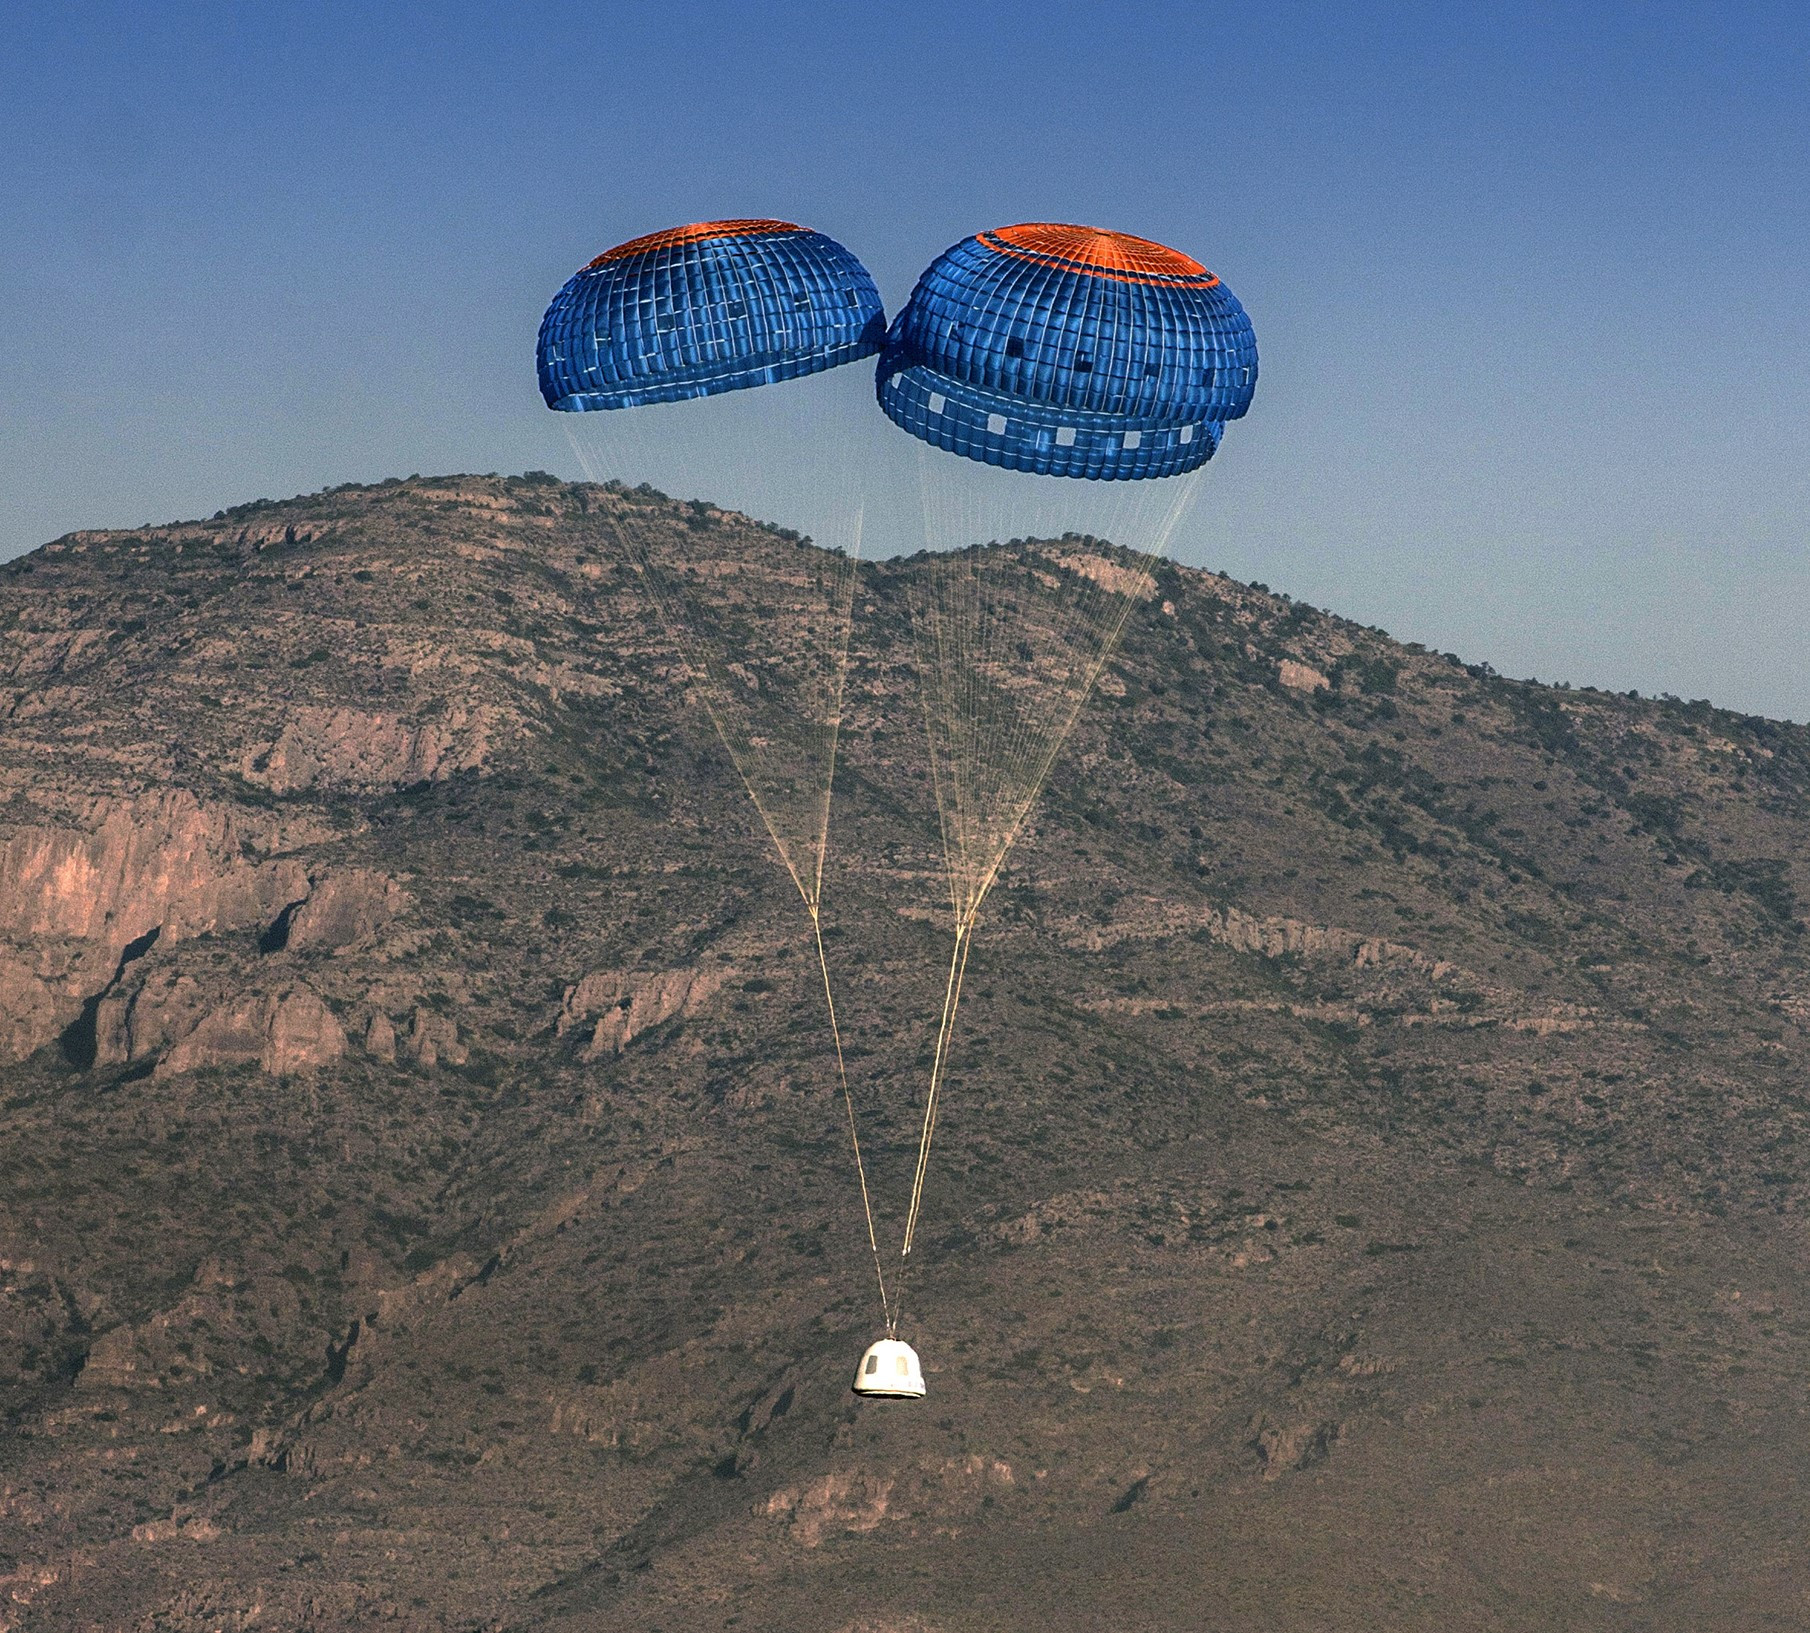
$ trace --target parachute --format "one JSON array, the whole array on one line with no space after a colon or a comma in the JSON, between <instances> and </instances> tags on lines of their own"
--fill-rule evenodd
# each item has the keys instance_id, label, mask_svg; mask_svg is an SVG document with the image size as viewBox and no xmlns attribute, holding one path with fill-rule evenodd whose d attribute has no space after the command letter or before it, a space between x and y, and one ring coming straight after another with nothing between
<instances>
[{"instance_id":1,"label":"parachute","mask_svg":"<svg viewBox=\"0 0 1810 1633\"><path fill-rule=\"evenodd\" d=\"M1134 608L1153 593L1155 569L1195 496L1198 474L1218 449L1227 423L1248 411L1258 375L1254 332L1244 309L1221 280L1192 258L1153 241L1089 227L1032 222L975 234L931 263L893 323L875 371L878 402L889 419L918 440L925 552L912 579L926 734L945 855L954 937L902 1249L910 1257L976 918Z\"/></svg>"},{"instance_id":2,"label":"parachute","mask_svg":"<svg viewBox=\"0 0 1810 1633\"><path fill-rule=\"evenodd\" d=\"M595 512L633 569L684 664L809 916L882 1306L889 1306L820 924L830 810L864 517L862 430L874 421L864 372L845 367L880 351L886 324L878 291L861 262L833 239L789 222L761 219L698 223L640 237L597 256L557 292L540 323L536 370L546 405L565 415L575 454L592 482L614 481ZM675 526L671 507L645 491L650 478L693 500L684 526Z\"/></svg>"},{"instance_id":3,"label":"parachute","mask_svg":"<svg viewBox=\"0 0 1810 1633\"><path fill-rule=\"evenodd\" d=\"M1040 475L1115 481L1160 478L1198 469L1216 451L1225 422L1246 414L1256 385L1257 357L1252 326L1238 301L1216 276L1180 251L1124 234L1056 224L1021 224L975 235L950 248L927 269L889 332L878 374L880 407L897 425L929 444L985 464Z\"/></svg>"},{"instance_id":4,"label":"parachute","mask_svg":"<svg viewBox=\"0 0 1810 1633\"><path fill-rule=\"evenodd\" d=\"M606 512L609 523L694 674L723 741L808 909L818 910L827 837L828 806L863 518L862 462L854 456L859 375L834 372L880 350L884 313L872 277L847 249L822 234L780 220L704 222L646 235L598 255L557 293L542 320L537 351L539 384L547 406L567 414L573 448L588 477L649 480L694 492L695 528L683 537L620 503ZM726 535L710 523L724 502L767 524L795 524L755 542L744 531L726 560Z\"/></svg>"},{"instance_id":5,"label":"parachute","mask_svg":"<svg viewBox=\"0 0 1810 1633\"><path fill-rule=\"evenodd\" d=\"M810 917L887 1337L880 1346L923 1387L910 1350L895 1339L976 919L1134 609L1154 588L1154 571L1230 421L1248 411L1258 372L1254 333L1241 305L1216 276L1182 253L1130 235L1059 224L1020 224L965 238L930 265L889 330L871 277L842 245L788 222L707 222L639 238L600 255L560 289L542 321L537 359L542 396L566 417L576 454L592 481L615 478L597 513L632 565L685 664ZM955 931L894 1287L884 1273L821 928L824 863L865 510L863 428L878 425L854 362L879 354L873 388L886 418L916 439L924 550L900 577L912 587L926 735ZM693 492L691 527L675 528L670 506L627 484L630 476ZM900 1393L867 1377L857 1393Z\"/></svg>"},{"instance_id":6,"label":"parachute","mask_svg":"<svg viewBox=\"0 0 1810 1633\"><path fill-rule=\"evenodd\" d=\"M779 220L747 219L698 223L645 235L603 252L570 280L549 304L540 328L536 369L547 406L569 412L620 409L706 397L822 372L875 354L884 332L884 310L870 274L848 250L824 235Z\"/></svg>"}]
</instances>

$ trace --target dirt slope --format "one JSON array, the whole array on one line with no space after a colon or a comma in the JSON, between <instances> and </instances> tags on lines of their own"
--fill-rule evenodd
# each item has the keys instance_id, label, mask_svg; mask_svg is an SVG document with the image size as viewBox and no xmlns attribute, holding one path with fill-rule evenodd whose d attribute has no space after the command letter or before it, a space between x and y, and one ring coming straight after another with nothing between
<instances>
[{"instance_id":1,"label":"dirt slope","mask_svg":"<svg viewBox=\"0 0 1810 1633\"><path fill-rule=\"evenodd\" d=\"M73 535L0 571L0 1628L776 1629L794 1633L997 1633L1001 1630L1758 1629L1810 1624L1801 1535L1810 1308L1803 1249L1810 742L1803 730L1687 704L1517 684L1206 572L1165 570L984 918L907 1310L931 1383L921 1406L857 1407L845 1390L874 1308L804 922L704 715L600 521L622 504L741 552L777 537L720 511L538 479L453 477L341 490L138 532ZM896 1235L947 945L904 615L911 563L865 568L827 901L858 1094L888 1230Z\"/></svg>"}]
</instances>

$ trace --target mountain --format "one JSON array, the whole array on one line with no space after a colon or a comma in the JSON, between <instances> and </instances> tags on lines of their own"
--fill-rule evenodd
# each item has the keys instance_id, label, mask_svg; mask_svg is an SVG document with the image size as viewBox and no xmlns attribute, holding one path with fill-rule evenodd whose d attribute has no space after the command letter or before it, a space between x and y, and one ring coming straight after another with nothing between
<instances>
[{"instance_id":1,"label":"mountain","mask_svg":"<svg viewBox=\"0 0 1810 1633\"><path fill-rule=\"evenodd\" d=\"M981 919L905 1311L930 1377L922 1404L858 1404L847 1389L876 1305L808 930L794 890L604 522L614 506L738 553L776 535L720 509L528 475L358 485L163 527L70 535L0 570L0 1629L770 1629L798 1633L998 1633L1002 1630L1765 1629L1810 1620L1801 1542L1809 1283L1804 1249L1810 733L1706 705L1518 683L1206 571L1164 567ZM885 1240L896 1245L949 948L948 909L904 611L919 562L863 566L824 917Z\"/></svg>"}]
</instances>

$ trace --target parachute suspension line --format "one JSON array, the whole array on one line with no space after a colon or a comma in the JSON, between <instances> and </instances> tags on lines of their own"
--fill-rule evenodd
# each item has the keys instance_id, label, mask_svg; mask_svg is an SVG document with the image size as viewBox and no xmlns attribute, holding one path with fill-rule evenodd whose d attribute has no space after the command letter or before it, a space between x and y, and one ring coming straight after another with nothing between
<instances>
[{"instance_id":1,"label":"parachute suspension line","mask_svg":"<svg viewBox=\"0 0 1810 1633\"><path fill-rule=\"evenodd\" d=\"M827 740L823 749L824 769L812 896L806 898L811 907L814 927L821 898L827 853L832 793L845 698L857 573L852 565L837 587L837 603L831 623L832 639L839 628L831 671L831 695L825 725ZM864 504L856 506L852 527L852 547L849 554L852 563L860 560L865 510ZM840 1065L840 1041L838 1037L838 1057ZM825 968L826 997L828 976ZM872 1235L871 1213L868 1226Z\"/></svg>"},{"instance_id":2,"label":"parachute suspension line","mask_svg":"<svg viewBox=\"0 0 1810 1633\"><path fill-rule=\"evenodd\" d=\"M927 1098L901 1256L907 1260L912 1250L938 1112L939 1100L972 939L973 920L958 924L938 1034L930 1086Z\"/></svg>"},{"instance_id":3,"label":"parachute suspension line","mask_svg":"<svg viewBox=\"0 0 1810 1633\"><path fill-rule=\"evenodd\" d=\"M729 759L808 910L813 908L813 898L757 787L727 719L726 693L685 618L680 616L648 551L635 539L633 526L626 526L613 516L606 516L606 526L652 602L665 632L680 652L681 659L698 680L701 700ZM600 482L588 453L570 426L566 427L575 452L590 481Z\"/></svg>"},{"instance_id":4,"label":"parachute suspension line","mask_svg":"<svg viewBox=\"0 0 1810 1633\"><path fill-rule=\"evenodd\" d=\"M1075 493L1096 485L1036 477L1003 507L1005 526L990 531L980 503L951 471L927 448L920 465L929 549L918 583L922 699L954 914L958 921L979 905L1024 826L1081 711L1116 649L1133 604L1151 594L1155 567L1196 491L1194 479L1101 484L1121 491L1109 495ZM1107 502L1107 524L1087 534L1061 530L1062 515L1077 499Z\"/></svg>"},{"instance_id":5,"label":"parachute suspension line","mask_svg":"<svg viewBox=\"0 0 1810 1633\"><path fill-rule=\"evenodd\" d=\"M945 869L954 917L959 922L961 915L960 891L955 860L959 851L959 839L952 827L952 803L957 797L942 756L938 751L933 689L936 684L930 673L924 673L919 689L930 761L932 782L945 860ZM945 642L939 621L930 631L937 657L936 674L944 673ZM925 591L925 604L918 613L920 620L930 620L929 601L930 591Z\"/></svg>"},{"instance_id":6,"label":"parachute suspension line","mask_svg":"<svg viewBox=\"0 0 1810 1633\"><path fill-rule=\"evenodd\" d=\"M861 1199L865 1225L882 1306L882 1313L888 1335L894 1336L897 1326L897 1313L890 1299L881 1260L867 1176L847 1072L818 910L812 907L810 916L833 1039L839 1080Z\"/></svg>"},{"instance_id":7,"label":"parachute suspension line","mask_svg":"<svg viewBox=\"0 0 1810 1633\"><path fill-rule=\"evenodd\" d=\"M1154 589L1156 567L1166 554L1170 539L1186 513L1198 488L1186 477L1144 548L1130 551L1137 563L1133 573L1136 591L1120 591L1118 605L1102 628L1097 650L1085 668L1080 683L1071 690L1068 709L1041 745L1022 744L1019 753L1035 751L1022 799L978 888L976 908L991 888L1036 805L1059 756L1107 665L1117 650L1134 606Z\"/></svg>"},{"instance_id":8,"label":"parachute suspension line","mask_svg":"<svg viewBox=\"0 0 1810 1633\"><path fill-rule=\"evenodd\" d=\"M868 1243L887 1332L896 1332L898 1317L883 1270L872 1202L821 925L821 915L833 784L844 706L864 507L856 502L849 519L850 551L826 554L824 565L837 573L825 598L829 627L817 647L826 671L825 694L808 760L816 767L808 842L814 858L803 866L761 787L760 739L739 700L723 660L693 629L684 588L671 584L632 522L606 511L605 525L652 604L660 622L698 684L699 695L715 731L807 912L818 962ZM580 466L593 484L606 480L592 452L569 422L566 429ZM783 780L776 791L788 792Z\"/></svg>"},{"instance_id":9,"label":"parachute suspension line","mask_svg":"<svg viewBox=\"0 0 1810 1633\"><path fill-rule=\"evenodd\" d=\"M1117 651L1134 608L1153 593L1156 569L1198 492L1198 472L1174 480L1122 484L1129 491L1105 496L1111 519L1096 533L1062 532L1058 518L1074 490L1068 482L1045 483L1040 493L1047 502L1010 518L1017 537L1002 539L1006 527L988 530L984 504L933 478L935 454L922 450L920 474L931 555L925 563L918 613L926 731L956 932L926 1099L898 1274L895 1278L895 1311L903 1304L905 1273L913 1253L976 917L1024 830L1085 707Z\"/></svg>"}]
</instances>

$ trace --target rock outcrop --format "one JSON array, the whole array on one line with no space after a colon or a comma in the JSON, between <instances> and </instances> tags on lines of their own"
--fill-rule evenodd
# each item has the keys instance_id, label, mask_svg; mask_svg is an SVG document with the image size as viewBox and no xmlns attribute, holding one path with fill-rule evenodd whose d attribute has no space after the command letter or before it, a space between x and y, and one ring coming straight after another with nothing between
<instances>
[{"instance_id":1,"label":"rock outcrop","mask_svg":"<svg viewBox=\"0 0 1810 1633\"><path fill-rule=\"evenodd\" d=\"M730 971L718 965L670 970L650 975L603 971L591 972L565 993L558 1030L561 1034L596 1019L583 1056L592 1060L619 1054L637 1037L671 1019L694 1014L723 987Z\"/></svg>"},{"instance_id":2,"label":"rock outcrop","mask_svg":"<svg viewBox=\"0 0 1810 1633\"><path fill-rule=\"evenodd\" d=\"M254 1064L269 1075L282 1077L325 1065L344 1053L347 1041L343 1027L317 995L302 985L278 993L244 997L209 1011L161 1057L154 1074L161 1079L207 1066Z\"/></svg>"},{"instance_id":3,"label":"rock outcrop","mask_svg":"<svg viewBox=\"0 0 1810 1633\"><path fill-rule=\"evenodd\" d=\"M1361 969L1390 966L1411 969L1431 980L1444 980L1459 973L1456 964L1403 943L1336 926L1315 925L1286 915L1256 915L1234 906L1185 909L1173 901L1142 900L1124 903L1109 924L1071 927L1071 944L1092 951L1102 951L1129 942L1196 934L1234 950L1272 959L1293 956L1342 964Z\"/></svg>"},{"instance_id":4,"label":"rock outcrop","mask_svg":"<svg viewBox=\"0 0 1810 1633\"><path fill-rule=\"evenodd\" d=\"M453 1065L463 1064L469 1057L468 1050L460 1041L457 1023L452 1017L439 1014L420 1005L412 1012L403 1052L420 1067L430 1069L442 1062ZM375 1041L381 1049L382 1035L380 1030ZM394 1033L392 1028L391 1037L394 1049ZM367 1031L367 1042L373 1041Z\"/></svg>"},{"instance_id":5,"label":"rock outcrop","mask_svg":"<svg viewBox=\"0 0 1810 1633\"><path fill-rule=\"evenodd\" d=\"M1303 692L1310 692L1329 688L1331 683L1326 675L1311 666L1292 659L1283 659L1279 665L1278 682L1286 689Z\"/></svg>"},{"instance_id":6,"label":"rock outcrop","mask_svg":"<svg viewBox=\"0 0 1810 1633\"><path fill-rule=\"evenodd\" d=\"M262 922L286 902L306 893L306 873L292 859L257 860L274 843L274 823L248 823L245 812L204 802L185 790L168 790L131 799L94 801L82 826L34 826L17 830L0 847L0 934L14 939L62 937L89 942L114 957L125 945L154 928L170 940Z\"/></svg>"},{"instance_id":7,"label":"rock outcrop","mask_svg":"<svg viewBox=\"0 0 1810 1633\"><path fill-rule=\"evenodd\" d=\"M775 1492L762 1504L761 1513L784 1524L793 1539L808 1550L816 1548L835 1535L871 1533L888 1515L895 1481L861 1472L838 1471L825 1474L808 1484Z\"/></svg>"},{"instance_id":8,"label":"rock outcrop","mask_svg":"<svg viewBox=\"0 0 1810 1633\"><path fill-rule=\"evenodd\" d=\"M242 776L279 794L291 794L319 787L367 791L430 782L483 766L492 752L497 716L485 707L452 706L441 720L412 721L399 715L343 708L301 707L271 744L248 752L241 765Z\"/></svg>"},{"instance_id":9,"label":"rock outcrop","mask_svg":"<svg viewBox=\"0 0 1810 1633\"><path fill-rule=\"evenodd\" d=\"M36 824L18 829L0 846L0 1060L23 1058L51 1041L115 981L123 960L150 945L259 926L309 890L306 870L294 857L270 854L289 838L277 821L200 799L182 789L125 799L93 799L69 825Z\"/></svg>"},{"instance_id":10,"label":"rock outcrop","mask_svg":"<svg viewBox=\"0 0 1810 1633\"><path fill-rule=\"evenodd\" d=\"M285 948L295 951L318 950L336 952L362 944L380 933L405 907L409 898L401 886L384 874L366 868L331 872L312 882L308 895L293 911L286 925Z\"/></svg>"}]
</instances>

